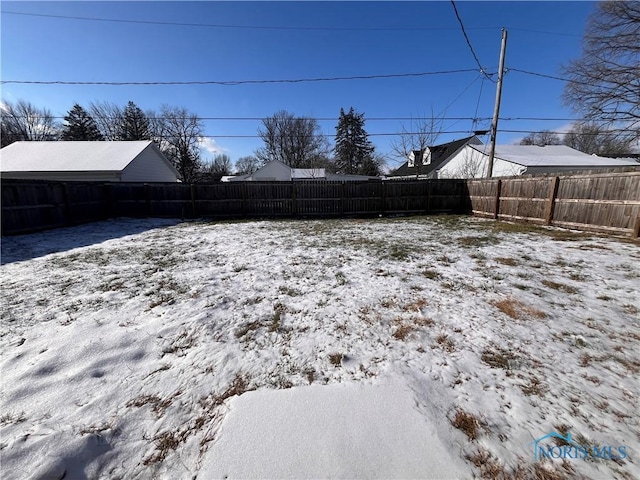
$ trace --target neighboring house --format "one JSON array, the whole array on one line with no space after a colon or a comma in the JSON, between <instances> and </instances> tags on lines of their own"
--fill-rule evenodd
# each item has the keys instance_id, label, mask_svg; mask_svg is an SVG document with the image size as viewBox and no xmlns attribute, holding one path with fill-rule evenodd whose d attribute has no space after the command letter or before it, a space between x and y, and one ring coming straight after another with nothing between
<instances>
[{"instance_id":1,"label":"neighboring house","mask_svg":"<svg viewBox=\"0 0 640 480\"><path fill-rule=\"evenodd\" d=\"M344 175L327 173L324 168L312 169L306 169L292 168L285 164L276 160L272 160L255 172L251 174L232 176L226 176L222 178L222 182L255 181L304 181L315 180L338 181L365 181L373 179L379 179L379 177L359 175Z\"/></svg>"},{"instance_id":2,"label":"neighboring house","mask_svg":"<svg viewBox=\"0 0 640 480\"><path fill-rule=\"evenodd\" d=\"M623 153L621 154L609 154L605 155L609 158L622 159L632 160L638 163L640 163L640 153Z\"/></svg>"},{"instance_id":3,"label":"neighboring house","mask_svg":"<svg viewBox=\"0 0 640 480\"><path fill-rule=\"evenodd\" d=\"M179 173L152 141L23 141L13 143L0 150L0 176L4 179L15 179L71 181L140 182L179 182Z\"/></svg>"},{"instance_id":4,"label":"neighboring house","mask_svg":"<svg viewBox=\"0 0 640 480\"><path fill-rule=\"evenodd\" d=\"M435 174L437 169L451 157L467 145L483 145L476 135L435 146L428 147L423 150L419 150L411 152L407 161L397 169L387 175L387 178L394 179L423 179L436 178Z\"/></svg>"},{"instance_id":5,"label":"neighboring house","mask_svg":"<svg viewBox=\"0 0 640 480\"><path fill-rule=\"evenodd\" d=\"M615 159L589 155L563 145L534 146L530 145L499 145L495 149L492 177L516 176L526 174L569 172L627 167L638 167L638 163L630 159ZM487 173L490 145L465 145L436 170L437 178L485 178Z\"/></svg>"}]
</instances>

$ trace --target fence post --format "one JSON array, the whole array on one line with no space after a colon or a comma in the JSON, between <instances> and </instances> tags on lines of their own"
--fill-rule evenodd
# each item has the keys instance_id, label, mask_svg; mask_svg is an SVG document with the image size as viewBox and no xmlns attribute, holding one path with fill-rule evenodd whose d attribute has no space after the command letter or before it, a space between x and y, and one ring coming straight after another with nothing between
<instances>
[{"instance_id":1,"label":"fence post","mask_svg":"<svg viewBox=\"0 0 640 480\"><path fill-rule=\"evenodd\" d=\"M110 219L112 215L112 206L111 191L111 187L109 183L105 183L103 188L104 200L104 211L105 219Z\"/></svg>"},{"instance_id":2,"label":"fence post","mask_svg":"<svg viewBox=\"0 0 640 480\"><path fill-rule=\"evenodd\" d=\"M381 210L380 215L384 215L384 214L386 210L386 200L387 196L386 187L386 182L384 181L380 181L381 183Z\"/></svg>"},{"instance_id":3,"label":"fence post","mask_svg":"<svg viewBox=\"0 0 640 480\"><path fill-rule=\"evenodd\" d=\"M240 183L241 190L242 206L242 216L245 217L247 216L247 183L249 182L243 181L241 182Z\"/></svg>"},{"instance_id":4,"label":"fence post","mask_svg":"<svg viewBox=\"0 0 640 480\"><path fill-rule=\"evenodd\" d=\"M550 192L547 208L545 222L546 225L551 225L553 219L555 204L555 200L557 196L559 184L559 176L553 177Z\"/></svg>"},{"instance_id":5,"label":"fence post","mask_svg":"<svg viewBox=\"0 0 640 480\"><path fill-rule=\"evenodd\" d=\"M425 196L426 203L425 206L425 214L428 214L430 210L430 198L431 184L430 180L424 180L424 184L426 189Z\"/></svg>"},{"instance_id":6,"label":"fence post","mask_svg":"<svg viewBox=\"0 0 640 480\"><path fill-rule=\"evenodd\" d=\"M498 179L497 182L496 192L494 204L494 214L493 218L498 219L499 214L500 200L502 181L501 179Z\"/></svg>"},{"instance_id":7,"label":"fence post","mask_svg":"<svg viewBox=\"0 0 640 480\"><path fill-rule=\"evenodd\" d=\"M67 182L62 184L63 188L63 196L65 205L66 223L68 225L73 225L73 221L71 207L69 197L68 186Z\"/></svg>"},{"instance_id":8,"label":"fence post","mask_svg":"<svg viewBox=\"0 0 640 480\"><path fill-rule=\"evenodd\" d=\"M637 239L639 238L640 234L640 216L639 214L636 218L636 219L632 234L632 238Z\"/></svg>"},{"instance_id":9,"label":"fence post","mask_svg":"<svg viewBox=\"0 0 640 480\"><path fill-rule=\"evenodd\" d=\"M292 180L291 183L291 189L292 209L292 215L295 216L297 215L297 211L296 192L296 182Z\"/></svg>"},{"instance_id":10,"label":"fence post","mask_svg":"<svg viewBox=\"0 0 640 480\"><path fill-rule=\"evenodd\" d=\"M151 198L150 185L147 183L144 184L145 190L145 194L147 210L147 216L148 218L152 217Z\"/></svg>"},{"instance_id":11,"label":"fence post","mask_svg":"<svg viewBox=\"0 0 640 480\"><path fill-rule=\"evenodd\" d=\"M192 206L192 218L197 218L196 201L196 197L195 188L194 184L190 184L191 208Z\"/></svg>"}]
</instances>

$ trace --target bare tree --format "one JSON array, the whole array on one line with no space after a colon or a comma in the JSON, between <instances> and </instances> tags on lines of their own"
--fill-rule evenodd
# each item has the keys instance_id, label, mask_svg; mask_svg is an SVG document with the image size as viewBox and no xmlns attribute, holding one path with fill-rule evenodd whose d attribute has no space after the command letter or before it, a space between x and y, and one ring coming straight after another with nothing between
<instances>
[{"instance_id":1,"label":"bare tree","mask_svg":"<svg viewBox=\"0 0 640 480\"><path fill-rule=\"evenodd\" d=\"M258 170L260 163L256 157L252 156L245 156L238 159L235 163L236 173L240 175L247 174L251 174Z\"/></svg>"},{"instance_id":2,"label":"bare tree","mask_svg":"<svg viewBox=\"0 0 640 480\"><path fill-rule=\"evenodd\" d=\"M472 148L467 147L461 155L461 160L453 169L447 169L439 175L439 178L481 178L485 177L488 164L488 156L485 154Z\"/></svg>"},{"instance_id":3,"label":"bare tree","mask_svg":"<svg viewBox=\"0 0 640 480\"><path fill-rule=\"evenodd\" d=\"M548 130L544 130L539 132L531 133L521 140L520 145L534 145L538 146L553 145L561 145L562 143L559 135L555 133Z\"/></svg>"},{"instance_id":4,"label":"bare tree","mask_svg":"<svg viewBox=\"0 0 640 480\"><path fill-rule=\"evenodd\" d=\"M50 111L46 109L39 109L29 102L22 100L18 100L15 104L8 101L3 101L0 104L0 134L1 146L3 147L17 141L37 141L58 140L60 126L56 122Z\"/></svg>"},{"instance_id":5,"label":"bare tree","mask_svg":"<svg viewBox=\"0 0 640 480\"><path fill-rule=\"evenodd\" d=\"M208 183L219 182L223 176L231 175L232 171L232 163L229 156L225 154L218 154L210 161L202 164L198 173L198 181L202 183Z\"/></svg>"},{"instance_id":6,"label":"bare tree","mask_svg":"<svg viewBox=\"0 0 640 480\"><path fill-rule=\"evenodd\" d=\"M201 166L199 140L203 133L202 120L195 114L190 112L185 108L162 105L160 116L156 116L152 111L150 126L154 141L159 144L162 151L175 164L183 182L188 183L194 181Z\"/></svg>"},{"instance_id":7,"label":"bare tree","mask_svg":"<svg viewBox=\"0 0 640 480\"><path fill-rule=\"evenodd\" d=\"M590 122L586 122L573 125L570 131L564 136L563 143L570 147L585 153L605 156L615 154L622 154L631 152L634 140L634 136L630 133L622 134L618 132L609 130L596 123Z\"/></svg>"},{"instance_id":8,"label":"bare tree","mask_svg":"<svg viewBox=\"0 0 640 480\"><path fill-rule=\"evenodd\" d=\"M605 120L614 123L621 122L635 133L637 139L640 134L640 1L603 1L598 4L595 11L588 21L583 40L583 51L581 57L571 62L563 67L564 73L571 81L566 84L563 96L565 103L576 111L585 115L587 119Z\"/></svg>"},{"instance_id":9,"label":"bare tree","mask_svg":"<svg viewBox=\"0 0 640 480\"><path fill-rule=\"evenodd\" d=\"M98 128L104 139L110 141L119 140L120 130L123 119L123 110L117 105L113 103L104 101L106 102L92 102L89 106L89 113L97 124Z\"/></svg>"},{"instance_id":10,"label":"bare tree","mask_svg":"<svg viewBox=\"0 0 640 480\"><path fill-rule=\"evenodd\" d=\"M296 117L290 113L282 110L270 117L263 119L263 129L259 129L258 133L264 142L264 146L255 151L255 156L264 164L273 160L277 160L293 168L316 168L319 159L328 158L330 149L329 143L321 132L320 128L316 120L311 118Z\"/></svg>"},{"instance_id":11,"label":"bare tree","mask_svg":"<svg viewBox=\"0 0 640 480\"><path fill-rule=\"evenodd\" d=\"M391 143L392 153L403 161L413 161L413 165L416 169L416 175L419 176L421 168L423 164L423 158L428 148L435 145L443 130L443 120L435 117L432 111L431 116L424 116L413 119L411 119L408 125L404 124L401 125L401 132L398 138L394 139Z\"/></svg>"}]
</instances>

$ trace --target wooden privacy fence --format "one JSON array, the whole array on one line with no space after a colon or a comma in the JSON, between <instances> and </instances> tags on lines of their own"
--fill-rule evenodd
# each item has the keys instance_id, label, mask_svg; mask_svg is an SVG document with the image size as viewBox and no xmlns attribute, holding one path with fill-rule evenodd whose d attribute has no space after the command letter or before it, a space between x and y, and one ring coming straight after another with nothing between
<instances>
[{"instance_id":1,"label":"wooden privacy fence","mask_svg":"<svg viewBox=\"0 0 640 480\"><path fill-rule=\"evenodd\" d=\"M337 182L314 181L306 182L236 182L212 184L148 183L100 183L2 180L2 235L18 234L118 217L221 218L266 217L316 217L463 212L467 210L467 195L465 180Z\"/></svg>"},{"instance_id":2,"label":"wooden privacy fence","mask_svg":"<svg viewBox=\"0 0 640 480\"><path fill-rule=\"evenodd\" d=\"M118 217L226 218L273 217L321 217L367 215L451 213L470 213L504 220L528 222L638 237L640 230L640 169L619 173L594 173L579 175L515 177L499 179L343 182L233 182L208 185L200 184L65 182L2 180L2 235L18 234Z\"/></svg>"},{"instance_id":3,"label":"wooden privacy fence","mask_svg":"<svg viewBox=\"0 0 640 480\"><path fill-rule=\"evenodd\" d=\"M638 238L640 227L640 170L619 173L598 173L557 176L504 178L500 179L469 180L467 184L471 211L474 215L487 216L501 220L530 222L540 224L622 235L630 235L634 238Z\"/></svg>"}]
</instances>

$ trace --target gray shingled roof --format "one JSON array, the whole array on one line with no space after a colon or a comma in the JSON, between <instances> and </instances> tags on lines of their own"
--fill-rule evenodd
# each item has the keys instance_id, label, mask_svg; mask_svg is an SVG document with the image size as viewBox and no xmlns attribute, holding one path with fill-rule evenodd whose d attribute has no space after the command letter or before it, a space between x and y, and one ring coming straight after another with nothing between
<instances>
[{"instance_id":1,"label":"gray shingled roof","mask_svg":"<svg viewBox=\"0 0 640 480\"><path fill-rule=\"evenodd\" d=\"M389 176L414 176L418 174L423 175L427 175L438 168L443 163L452 155L465 145L475 138L475 136L472 136L435 146L430 147L431 153L431 161L429 165L422 165L419 167L409 167L408 162L406 162L397 169L389 174Z\"/></svg>"}]
</instances>

